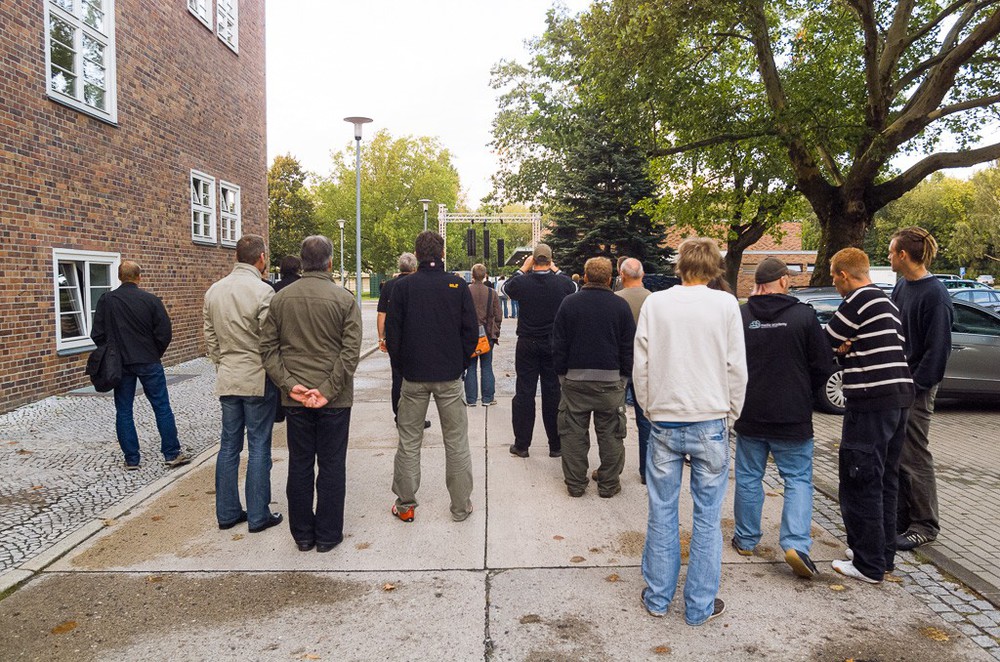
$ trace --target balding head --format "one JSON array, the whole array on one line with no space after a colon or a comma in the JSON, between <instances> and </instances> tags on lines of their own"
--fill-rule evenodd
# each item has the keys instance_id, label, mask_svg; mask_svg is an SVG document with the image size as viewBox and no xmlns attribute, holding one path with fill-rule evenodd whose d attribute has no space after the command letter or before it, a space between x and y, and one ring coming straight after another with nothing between
<instances>
[{"instance_id":1,"label":"balding head","mask_svg":"<svg viewBox=\"0 0 1000 662\"><path fill-rule=\"evenodd\" d=\"M642 263L637 258L628 258L620 264L619 271L623 287L642 287L642 279L644 275L644 271Z\"/></svg>"},{"instance_id":2,"label":"balding head","mask_svg":"<svg viewBox=\"0 0 1000 662\"><path fill-rule=\"evenodd\" d=\"M141 270L139 266L136 262L129 260L122 260L119 266L118 273L119 280L122 282L135 283L139 283L141 276Z\"/></svg>"}]
</instances>

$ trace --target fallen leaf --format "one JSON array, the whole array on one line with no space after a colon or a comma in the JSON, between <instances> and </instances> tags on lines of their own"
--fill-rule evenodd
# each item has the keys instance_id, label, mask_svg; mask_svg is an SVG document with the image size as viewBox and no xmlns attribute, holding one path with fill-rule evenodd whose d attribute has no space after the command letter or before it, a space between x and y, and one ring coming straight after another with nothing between
<instances>
[{"instance_id":1,"label":"fallen leaf","mask_svg":"<svg viewBox=\"0 0 1000 662\"><path fill-rule=\"evenodd\" d=\"M542 620L540 616L536 614L529 614L522 616L518 621L522 624L527 624L540 623Z\"/></svg>"},{"instance_id":2,"label":"fallen leaf","mask_svg":"<svg viewBox=\"0 0 1000 662\"><path fill-rule=\"evenodd\" d=\"M103 520L103 522L104 526L109 527L113 526L117 523L116 519L110 518L112 519L107 519Z\"/></svg>"},{"instance_id":3,"label":"fallen leaf","mask_svg":"<svg viewBox=\"0 0 1000 662\"><path fill-rule=\"evenodd\" d=\"M598 548L590 548L589 551L591 553L600 553L602 549Z\"/></svg>"},{"instance_id":4,"label":"fallen leaf","mask_svg":"<svg viewBox=\"0 0 1000 662\"><path fill-rule=\"evenodd\" d=\"M147 583L158 583L163 581L163 578L160 576L151 576L146 579Z\"/></svg>"},{"instance_id":5,"label":"fallen leaf","mask_svg":"<svg viewBox=\"0 0 1000 662\"><path fill-rule=\"evenodd\" d=\"M362 542L355 545L355 546L357 550L363 550L368 549L372 546L370 542Z\"/></svg>"},{"instance_id":6,"label":"fallen leaf","mask_svg":"<svg viewBox=\"0 0 1000 662\"><path fill-rule=\"evenodd\" d=\"M777 493L773 492L767 492L764 494L768 497L774 497L779 496Z\"/></svg>"},{"instance_id":7,"label":"fallen leaf","mask_svg":"<svg viewBox=\"0 0 1000 662\"><path fill-rule=\"evenodd\" d=\"M64 621L64 622L54 627L51 631L52 634L62 634L71 631L77 627L77 623L74 621Z\"/></svg>"},{"instance_id":8,"label":"fallen leaf","mask_svg":"<svg viewBox=\"0 0 1000 662\"><path fill-rule=\"evenodd\" d=\"M564 537L560 535L554 535L553 538L553 540L559 541L564 540Z\"/></svg>"},{"instance_id":9,"label":"fallen leaf","mask_svg":"<svg viewBox=\"0 0 1000 662\"><path fill-rule=\"evenodd\" d=\"M33 451L28 450L24 449L18 449L15 454L22 455L26 455L33 454Z\"/></svg>"},{"instance_id":10,"label":"fallen leaf","mask_svg":"<svg viewBox=\"0 0 1000 662\"><path fill-rule=\"evenodd\" d=\"M35 485L30 488L33 490L39 490L43 489L43 486L41 485Z\"/></svg>"},{"instance_id":11,"label":"fallen leaf","mask_svg":"<svg viewBox=\"0 0 1000 662\"><path fill-rule=\"evenodd\" d=\"M213 495L216 494L215 490L207 490L209 491L205 491L205 494L209 495Z\"/></svg>"},{"instance_id":12,"label":"fallen leaf","mask_svg":"<svg viewBox=\"0 0 1000 662\"><path fill-rule=\"evenodd\" d=\"M303 655L301 659L312 660L318 660L322 658L319 655L310 653L306 653L308 654Z\"/></svg>"},{"instance_id":13,"label":"fallen leaf","mask_svg":"<svg viewBox=\"0 0 1000 662\"><path fill-rule=\"evenodd\" d=\"M890 573L886 573L884 576L884 580L891 583L902 583L902 578Z\"/></svg>"},{"instance_id":14,"label":"fallen leaf","mask_svg":"<svg viewBox=\"0 0 1000 662\"><path fill-rule=\"evenodd\" d=\"M946 642L950 640L949 635L943 631L933 626L929 626L920 629L921 634L931 640L939 642Z\"/></svg>"},{"instance_id":15,"label":"fallen leaf","mask_svg":"<svg viewBox=\"0 0 1000 662\"><path fill-rule=\"evenodd\" d=\"M652 649L652 652L657 655L668 655L672 653L671 647L664 645L660 645Z\"/></svg>"},{"instance_id":16,"label":"fallen leaf","mask_svg":"<svg viewBox=\"0 0 1000 662\"><path fill-rule=\"evenodd\" d=\"M617 582L620 580L620 576L616 573L612 573L605 578L605 581L610 582L612 583Z\"/></svg>"},{"instance_id":17,"label":"fallen leaf","mask_svg":"<svg viewBox=\"0 0 1000 662\"><path fill-rule=\"evenodd\" d=\"M833 585L829 585L830 590L837 591L844 591L845 589L846 588L842 585L838 584L831 584Z\"/></svg>"},{"instance_id":18,"label":"fallen leaf","mask_svg":"<svg viewBox=\"0 0 1000 662\"><path fill-rule=\"evenodd\" d=\"M395 585L391 583L385 583L382 588L383 591L388 592L392 591L396 589Z\"/></svg>"},{"instance_id":19,"label":"fallen leaf","mask_svg":"<svg viewBox=\"0 0 1000 662\"><path fill-rule=\"evenodd\" d=\"M164 519L163 516L159 515L155 515L157 516L152 516L151 520L154 521L160 521Z\"/></svg>"},{"instance_id":20,"label":"fallen leaf","mask_svg":"<svg viewBox=\"0 0 1000 662\"><path fill-rule=\"evenodd\" d=\"M242 540L245 536L242 534L237 533L233 535L232 540L237 541Z\"/></svg>"},{"instance_id":21,"label":"fallen leaf","mask_svg":"<svg viewBox=\"0 0 1000 662\"><path fill-rule=\"evenodd\" d=\"M581 556L573 556L570 560L571 563L580 563L586 561L586 558Z\"/></svg>"}]
</instances>

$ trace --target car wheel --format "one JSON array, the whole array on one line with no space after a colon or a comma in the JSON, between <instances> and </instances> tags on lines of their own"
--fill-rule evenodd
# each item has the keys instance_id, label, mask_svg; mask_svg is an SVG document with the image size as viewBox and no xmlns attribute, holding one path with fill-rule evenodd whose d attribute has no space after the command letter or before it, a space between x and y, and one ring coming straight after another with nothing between
<instances>
[{"instance_id":1,"label":"car wheel","mask_svg":"<svg viewBox=\"0 0 1000 662\"><path fill-rule=\"evenodd\" d=\"M843 370L838 370L830 375L827 380L817 393L817 405L819 410L825 413L840 415L844 414L845 408L845 399L843 393L842 384Z\"/></svg>"}]
</instances>

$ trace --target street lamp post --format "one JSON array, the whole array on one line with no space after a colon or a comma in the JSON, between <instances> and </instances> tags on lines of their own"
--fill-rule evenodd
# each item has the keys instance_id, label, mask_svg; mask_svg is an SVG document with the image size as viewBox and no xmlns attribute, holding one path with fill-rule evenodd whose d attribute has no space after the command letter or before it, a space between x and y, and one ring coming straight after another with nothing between
<instances>
[{"instance_id":1,"label":"street lamp post","mask_svg":"<svg viewBox=\"0 0 1000 662\"><path fill-rule=\"evenodd\" d=\"M432 200L424 198L417 201L422 203L423 209L423 230L427 232L427 221L428 207Z\"/></svg>"},{"instance_id":2,"label":"street lamp post","mask_svg":"<svg viewBox=\"0 0 1000 662\"><path fill-rule=\"evenodd\" d=\"M340 284L345 287L344 260L344 228L346 221L343 219L338 219L337 223L340 229Z\"/></svg>"},{"instance_id":3,"label":"street lamp post","mask_svg":"<svg viewBox=\"0 0 1000 662\"><path fill-rule=\"evenodd\" d=\"M360 145L362 136L362 128L364 124L372 122L372 118L362 117L348 117L343 120L353 124L356 143L356 298L359 309L361 305L362 275L361 270L361 173L360 169L361 163Z\"/></svg>"}]
</instances>

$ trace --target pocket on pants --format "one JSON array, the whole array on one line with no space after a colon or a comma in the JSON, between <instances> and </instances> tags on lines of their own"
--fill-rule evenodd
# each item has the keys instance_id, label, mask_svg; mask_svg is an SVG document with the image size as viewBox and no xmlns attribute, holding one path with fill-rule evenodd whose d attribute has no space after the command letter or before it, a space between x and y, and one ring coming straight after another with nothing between
<instances>
[{"instance_id":1,"label":"pocket on pants","mask_svg":"<svg viewBox=\"0 0 1000 662\"><path fill-rule=\"evenodd\" d=\"M624 405L617 408L617 421L616 438L623 439L627 436L627 419L625 413L625 409Z\"/></svg>"},{"instance_id":2,"label":"pocket on pants","mask_svg":"<svg viewBox=\"0 0 1000 662\"><path fill-rule=\"evenodd\" d=\"M730 459L730 449L726 424L720 420L701 426L700 439L704 452L704 460L708 469L716 474L724 471L728 471Z\"/></svg>"}]
</instances>

